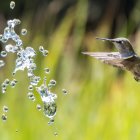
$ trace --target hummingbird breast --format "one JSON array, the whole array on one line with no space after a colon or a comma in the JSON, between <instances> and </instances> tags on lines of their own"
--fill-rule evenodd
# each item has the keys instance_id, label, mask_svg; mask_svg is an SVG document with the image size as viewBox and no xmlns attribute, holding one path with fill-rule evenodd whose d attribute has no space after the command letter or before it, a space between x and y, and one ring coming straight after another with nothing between
<instances>
[{"instance_id":1,"label":"hummingbird breast","mask_svg":"<svg viewBox=\"0 0 140 140\"><path fill-rule=\"evenodd\" d=\"M140 58L135 56L134 57L127 59L122 62L124 66L127 70L132 72L136 80L137 78L137 81L140 80Z\"/></svg>"}]
</instances>

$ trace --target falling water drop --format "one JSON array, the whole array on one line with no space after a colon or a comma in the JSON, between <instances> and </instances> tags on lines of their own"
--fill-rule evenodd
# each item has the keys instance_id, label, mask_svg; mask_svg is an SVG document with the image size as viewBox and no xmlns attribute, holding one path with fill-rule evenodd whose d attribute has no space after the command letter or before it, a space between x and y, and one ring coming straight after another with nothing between
<instances>
[{"instance_id":1,"label":"falling water drop","mask_svg":"<svg viewBox=\"0 0 140 140\"><path fill-rule=\"evenodd\" d=\"M16 2L12 1L10 3L10 8L13 10L15 7L15 3Z\"/></svg>"},{"instance_id":2,"label":"falling water drop","mask_svg":"<svg viewBox=\"0 0 140 140\"><path fill-rule=\"evenodd\" d=\"M8 86L10 82L10 80L9 79L5 79L4 82L5 85Z\"/></svg>"},{"instance_id":3,"label":"falling water drop","mask_svg":"<svg viewBox=\"0 0 140 140\"><path fill-rule=\"evenodd\" d=\"M45 68L44 70L46 74L49 74L50 73L50 69L49 68Z\"/></svg>"},{"instance_id":4,"label":"falling water drop","mask_svg":"<svg viewBox=\"0 0 140 140\"><path fill-rule=\"evenodd\" d=\"M10 83L10 85L13 89L15 87L16 83L16 82L12 80Z\"/></svg>"},{"instance_id":5,"label":"falling water drop","mask_svg":"<svg viewBox=\"0 0 140 140\"><path fill-rule=\"evenodd\" d=\"M2 114L1 119L5 122L7 119L7 115L6 114Z\"/></svg>"},{"instance_id":6,"label":"falling water drop","mask_svg":"<svg viewBox=\"0 0 140 140\"><path fill-rule=\"evenodd\" d=\"M46 116L51 119L52 118L56 115L56 111L57 107L55 102L54 101L50 101L48 102L44 102L44 112L45 116Z\"/></svg>"},{"instance_id":7,"label":"falling water drop","mask_svg":"<svg viewBox=\"0 0 140 140\"><path fill-rule=\"evenodd\" d=\"M58 133L56 132L53 133L55 134L53 135L58 136Z\"/></svg>"},{"instance_id":8,"label":"falling water drop","mask_svg":"<svg viewBox=\"0 0 140 140\"><path fill-rule=\"evenodd\" d=\"M21 32L22 35L26 35L27 34L27 30L26 29L22 29Z\"/></svg>"},{"instance_id":9,"label":"falling water drop","mask_svg":"<svg viewBox=\"0 0 140 140\"><path fill-rule=\"evenodd\" d=\"M41 53L43 53L43 56L47 56L49 52L48 50L45 50Z\"/></svg>"},{"instance_id":10,"label":"falling water drop","mask_svg":"<svg viewBox=\"0 0 140 140\"><path fill-rule=\"evenodd\" d=\"M3 108L3 112L8 112L8 107L4 105Z\"/></svg>"},{"instance_id":11,"label":"falling water drop","mask_svg":"<svg viewBox=\"0 0 140 140\"><path fill-rule=\"evenodd\" d=\"M69 94L68 93L66 89L62 89L63 94L65 95Z\"/></svg>"},{"instance_id":12,"label":"falling water drop","mask_svg":"<svg viewBox=\"0 0 140 140\"><path fill-rule=\"evenodd\" d=\"M27 95L29 99L30 100L35 101L35 97L33 93L34 92L28 92Z\"/></svg>"},{"instance_id":13,"label":"falling water drop","mask_svg":"<svg viewBox=\"0 0 140 140\"><path fill-rule=\"evenodd\" d=\"M1 57L6 57L7 56L7 52L5 51L1 51Z\"/></svg>"},{"instance_id":14,"label":"falling water drop","mask_svg":"<svg viewBox=\"0 0 140 140\"><path fill-rule=\"evenodd\" d=\"M39 104L37 104L36 108L40 111L41 111L41 105Z\"/></svg>"},{"instance_id":15,"label":"falling water drop","mask_svg":"<svg viewBox=\"0 0 140 140\"><path fill-rule=\"evenodd\" d=\"M28 90L32 90L31 91L33 90L33 85L29 85Z\"/></svg>"},{"instance_id":16,"label":"falling water drop","mask_svg":"<svg viewBox=\"0 0 140 140\"><path fill-rule=\"evenodd\" d=\"M39 51L42 52L44 51L44 47L43 46L39 46Z\"/></svg>"}]
</instances>

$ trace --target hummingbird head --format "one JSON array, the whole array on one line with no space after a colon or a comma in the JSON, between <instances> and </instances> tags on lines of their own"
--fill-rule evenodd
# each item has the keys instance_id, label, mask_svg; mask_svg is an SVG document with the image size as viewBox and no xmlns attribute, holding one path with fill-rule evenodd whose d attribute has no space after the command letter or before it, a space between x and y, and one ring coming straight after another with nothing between
<instances>
[{"instance_id":1,"label":"hummingbird head","mask_svg":"<svg viewBox=\"0 0 140 140\"><path fill-rule=\"evenodd\" d=\"M121 38L110 39L106 38L95 38L97 39L105 41L109 41L113 43L120 53L121 55L124 59L127 58L133 57L135 54L135 53L131 44L129 40L125 38L121 37Z\"/></svg>"}]
</instances>

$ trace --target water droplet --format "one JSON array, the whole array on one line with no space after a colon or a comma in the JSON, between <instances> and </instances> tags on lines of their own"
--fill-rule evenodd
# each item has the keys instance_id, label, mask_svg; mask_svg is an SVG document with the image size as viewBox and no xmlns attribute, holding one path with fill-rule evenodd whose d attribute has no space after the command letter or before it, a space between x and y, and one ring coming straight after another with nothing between
<instances>
[{"instance_id":1,"label":"water droplet","mask_svg":"<svg viewBox=\"0 0 140 140\"><path fill-rule=\"evenodd\" d=\"M8 112L8 107L4 105L3 108L3 112Z\"/></svg>"},{"instance_id":2,"label":"water droplet","mask_svg":"<svg viewBox=\"0 0 140 140\"><path fill-rule=\"evenodd\" d=\"M1 41L4 43L5 43L9 40L8 39L3 37Z\"/></svg>"},{"instance_id":3,"label":"water droplet","mask_svg":"<svg viewBox=\"0 0 140 140\"><path fill-rule=\"evenodd\" d=\"M28 94L27 95L30 100L35 101L35 97L33 93L32 92L28 92Z\"/></svg>"},{"instance_id":4,"label":"water droplet","mask_svg":"<svg viewBox=\"0 0 140 140\"><path fill-rule=\"evenodd\" d=\"M28 90L33 90L33 86L31 85L29 85Z\"/></svg>"},{"instance_id":5,"label":"water droplet","mask_svg":"<svg viewBox=\"0 0 140 140\"><path fill-rule=\"evenodd\" d=\"M49 74L50 73L50 69L49 68L45 68L44 70L46 74Z\"/></svg>"},{"instance_id":6,"label":"water droplet","mask_svg":"<svg viewBox=\"0 0 140 140\"><path fill-rule=\"evenodd\" d=\"M42 52L44 51L44 47L43 46L39 46L39 51Z\"/></svg>"},{"instance_id":7,"label":"water droplet","mask_svg":"<svg viewBox=\"0 0 140 140\"><path fill-rule=\"evenodd\" d=\"M63 94L67 95L68 93L66 89L62 89Z\"/></svg>"},{"instance_id":8,"label":"water droplet","mask_svg":"<svg viewBox=\"0 0 140 140\"><path fill-rule=\"evenodd\" d=\"M6 91L6 89L2 89L2 90L3 95Z\"/></svg>"},{"instance_id":9,"label":"water droplet","mask_svg":"<svg viewBox=\"0 0 140 140\"><path fill-rule=\"evenodd\" d=\"M56 86L56 81L54 80L50 80L50 84L54 86L55 84Z\"/></svg>"},{"instance_id":10,"label":"water droplet","mask_svg":"<svg viewBox=\"0 0 140 140\"><path fill-rule=\"evenodd\" d=\"M12 72L12 75L15 76L16 72L14 72L16 71Z\"/></svg>"},{"instance_id":11,"label":"water droplet","mask_svg":"<svg viewBox=\"0 0 140 140\"><path fill-rule=\"evenodd\" d=\"M21 32L22 35L26 35L27 34L27 30L26 29L22 29Z\"/></svg>"},{"instance_id":12,"label":"water droplet","mask_svg":"<svg viewBox=\"0 0 140 140\"><path fill-rule=\"evenodd\" d=\"M49 52L48 50L45 50L41 53L43 53L43 56L47 56Z\"/></svg>"},{"instance_id":13,"label":"water droplet","mask_svg":"<svg viewBox=\"0 0 140 140\"><path fill-rule=\"evenodd\" d=\"M4 81L1 85L2 88L5 89L7 85L6 85Z\"/></svg>"},{"instance_id":14,"label":"water droplet","mask_svg":"<svg viewBox=\"0 0 140 140\"><path fill-rule=\"evenodd\" d=\"M41 111L41 105L39 104L37 104L36 108L40 111Z\"/></svg>"},{"instance_id":15,"label":"water droplet","mask_svg":"<svg viewBox=\"0 0 140 140\"><path fill-rule=\"evenodd\" d=\"M57 107L55 102L54 101L52 102L45 102L44 105L44 110L43 111L46 117L47 116L49 118L53 118L56 114Z\"/></svg>"},{"instance_id":16,"label":"water droplet","mask_svg":"<svg viewBox=\"0 0 140 140\"><path fill-rule=\"evenodd\" d=\"M4 82L4 83L6 86L9 85L10 81L9 79L5 79Z\"/></svg>"},{"instance_id":17,"label":"water droplet","mask_svg":"<svg viewBox=\"0 0 140 140\"><path fill-rule=\"evenodd\" d=\"M29 98L31 98L35 95L31 92L27 92L29 93L27 94Z\"/></svg>"},{"instance_id":18,"label":"water droplet","mask_svg":"<svg viewBox=\"0 0 140 140\"><path fill-rule=\"evenodd\" d=\"M16 2L12 1L10 3L10 8L13 9L15 8L15 3Z\"/></svg>"},{"instance_id":19,"label":"water droplet","mask_svg":"<svg viewBox=\"0 0 140 140\"><path fill-rule=\"evenodd\" d=\"M6 114L2 114L1 118L4 122L8 119L7 118Z\"/></svg>"},{"instance_id":20,"label":"water droplet","mask_svg":"<svg viewBox=\"0 0 140 140\"><path fill-rule=\"evenodd\" d=\"M52 125L54 122L54 118L50 118L49 123L48 121L48 125Z\"/></svg>"},{"instance_id":21,"label":"water droplet","mask_svg":"<svg viewBox=\"0 0 140 140\"><path fill-rule=\"evenodd\" d=\"M34 86L35 86L39 83L40 79L40 77L38 76L33 76L35 77L31 77L30 80L30 84Z\"/></svg>"},{"instance_id":22,"label":"water droplet","mask_svg":"<svg viewBox=\"0 0 140 140\"><path fill-rule=\"evenodd\" d=\"M11 81L10 84L11 87L14 88L16 84L16 82L15 81Z\"/></svg>"},{"instance_id":23,"label":"water droplet","mask_svg":"<svg viewBox=\"0 0 140 140\"><path fill-rule=\"evenodd\" d=\"M17 47L10 44L9 44L5 46L5 50L8 52L12 52L13 53L17 51Z\"/></svg>"},{"instance_id":24,"label":"water droplet","mask_svg":"<svg viewBox=\"0 0 140 140\"><path fill-rule=\"evenodd\" d=\"M58 133L56 132L53 133L55 134L53 135L58 136Z\"/></svg>"},{"instance_id":25,"label":"water droplet","mask_svg":"<svg viewBox=\"0 0 140 140\"><path fill-rule=\"evenodd\" d=\"M17 84L18 81L15 79L11 80L16 83L14 84Z\"/></svg>"},{"instance_id":26,"label":"water droplet","mask_svg":"<svg viewBox=\"0 0 140 140\"><path fill-rule=\"evenodd\" d=\"M34 95L31 99L33 101L37 100L36 99Z\"/></svg>"},{"instance_id":27,"label":"water droplet","mask_svg":"<svg viewBox=\"0 0 140 140\"><path fill-rule=\"evenodd\" d=\"M0 60L0 67L3 67L5 64L6 63L2 60Z\"/></svg>"},{"instance_id":28,"label":"water droplet","mask_svg":"<svg viewBox=\"0 0 140 140\"><path fill-rule=\"evenodd\" d=\"M1 57L6 57L7 56L7 52L5 51L1 51Z\"/></svg>"}]
</instances>

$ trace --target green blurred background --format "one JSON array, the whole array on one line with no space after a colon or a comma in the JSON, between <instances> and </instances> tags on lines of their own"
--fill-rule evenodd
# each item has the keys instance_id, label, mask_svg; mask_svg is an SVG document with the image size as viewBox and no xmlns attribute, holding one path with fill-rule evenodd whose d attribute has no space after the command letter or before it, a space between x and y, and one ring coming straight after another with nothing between
<instances>
[{"instance_id":1,"label":"green blurred background","mask_svg":"<svg viewBox=\"0 0 140 140\"><path fill-rule=\"evenodd\" d=\"M122 71L104 64L88 56L81 54L82 51L114 51L113 45L105 42L101 42L95 39L95 37L107 37L111 38L120 37L120 36L129 38L133 45L135 50L140 54L139 48L140 44L140 15L140 1L136 0L16 0L16 6L14 10L9 9L10 0L2 0L0 7L0 32L2 33L8 19L18 18L22 21L21 25L16 28L18 34L22 28L26 28L28 31L28 35L20 37L24 40L24 47L32 46L36 51L41 44L50 52L47 57L43 57L37 52L36 62L38 67L35 74L44 76L44 68L49 66L51 73L46 77L49 79L57 79L57 85L52 91L58 94L57 106L58 106L57 114L55 118L55 124L51 126L48 125L48 119L40 112L36 109L36 104L41 102L38 92L34 91L36 98L35 102L30 101L27 97L28 79L25 72L20 71L16 74L15 78L19 81L17 86L13 89L9 88L6 94L0 96L0 114L2 114L2 109L3 105L7 105L9 107L8 118L6 122L0 121L0 140L53 140L57 139L62 140L140 140L140 84L134 80L132 75L128 72ZM15 61L16 56L9 53L5 60L7 64L5 67L0 70L0 82L2 83L5 78L12 78L11 73L15 66ZM69 93L67 96L63 95L61 88L66 88ZM57 132L57 137L53 134Z\"/></svg>"}]
</instances>

